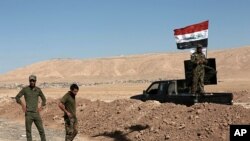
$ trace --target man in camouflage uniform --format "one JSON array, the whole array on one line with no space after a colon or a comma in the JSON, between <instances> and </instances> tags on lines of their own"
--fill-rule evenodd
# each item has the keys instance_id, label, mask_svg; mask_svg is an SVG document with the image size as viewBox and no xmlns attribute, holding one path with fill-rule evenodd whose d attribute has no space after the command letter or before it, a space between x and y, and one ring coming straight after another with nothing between
<instances>
[{"instance_id":1,"label":"man in camouflage uniform","mask_svg":"<svg viewBox=\"0 0 250 141\"><path fill-rule=\"evenodd\" d=\"M37 80L35 75L30 75L29 78L29 86L25 87L17 94L16 98L16 102L22 106L23 111L25 114L25 119L26 133L27 141L32 141L32 133L31 135L32 123L34 122L38 130L40 135L41 141L46 141L45 133L44 130L41 117L40 116L39 112L43 109L46 104L46 99L43 93L40 88L36 87L36 80ZM42 100L41 107L38 108L38 98L39 96ZM25 102L26 104L23 103L20 98L22 98L20 97L24 96Z\"/></svg>"},{"instance_id":2,"label":"man in camouflage uniform","mask_svg":"<svg viewBox=\"0 0 250 141\"><path fill-rule=\"evenodd\" d=\"M76 115L76 104L75 97L77 94L79 90L79 86L78 88L77 84L72 84L70 87L70 91L69 91L63 96L58 105L61 110L64 111L64 115L65 127L66 132L65 141L73 141L78 132L78 123Z\"/></svg>"},{"instance_id":3,"label":"man in camouflage uniform","mask_svg":"<svg viewBox=\"0 0 250 141\"><path fill-rule=\"evenodd\" d=\"M191 61L193 64L193 72L192 76L193 74L192 86L191 90L193 94L198 94L196 93L202 94L206 93L204 91L204 81L205 69L204 67L207 62L205 55L202 52L202 45L198 44L198 46L196 50L196 52L194 52L191 56Z\"/></svg>"}]
</instances>

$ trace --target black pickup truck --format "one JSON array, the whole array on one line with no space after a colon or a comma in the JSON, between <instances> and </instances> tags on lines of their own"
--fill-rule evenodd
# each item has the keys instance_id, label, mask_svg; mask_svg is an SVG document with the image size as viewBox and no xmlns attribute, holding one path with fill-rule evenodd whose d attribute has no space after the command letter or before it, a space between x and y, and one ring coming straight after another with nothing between
<instances>
[{"instance_id":1,"label":"black pickup truck","mask_svg":"<svg viewBox=\"0 0 250 141\"><path fill-rule=\"evenodd\" d=\"M157 81L152 83L147 89L143 91L143 94L132 96L131 99L138 99L143 101L150 100L156 100L162 102L174 102L172 103L191 105L198 102L199 103L207 102L210 103L215 103L232 105L233 103L233 94L231 93L226 93L222 92L220 93L214 92L202 94L192 94L190 89L192 84L192 66L193 66L190 60L186 60L185 62L184 60L185 75L185 79L171 80ZM205 67L204 85L216 85L217 83L217 74L216 67L215 58L208 58L208 63Z\"/></svg>"},{"instance_id":2,"label":"black pickup truck","mask_svg":"<svg viewBox=\"0 0 250 141\"><path fill-rule=\"evenodd\" d=\"M179 104L191 105L198 102L199 103L207 102L210 103L214 103L232 105L233 103L233 94L231 93L206 93L202 95L195 95L190 93L190 90L186 83L185 79L181 79L179 80L175 80L157 81L152 83L147 89L143 91L143 94L132 96L131 99L136 99L144 101L149 100L156 100L160 102L170 102L174 103Z\"/></svg>"}]
</instances>

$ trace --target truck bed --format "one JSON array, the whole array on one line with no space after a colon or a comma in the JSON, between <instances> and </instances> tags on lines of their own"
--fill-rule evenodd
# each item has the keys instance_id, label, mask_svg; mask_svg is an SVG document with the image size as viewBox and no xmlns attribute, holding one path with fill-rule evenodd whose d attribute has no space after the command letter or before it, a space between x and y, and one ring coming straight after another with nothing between
<instances>
[{"instance_id":1,"label":"truck bed","mask_svg":"<svg viewBox=\"0 0 250 141\"><path fill-rule=\"evenodd\" d=\"M207 103L212 103L225 104L232 105L233 103L233 94L231 93L206 93L203 95L198 95L198 96L190 94L184 94L172 95L168 95L165 100L165 102L171 102L179 104L193 104L197 102L200 103L209 102Z\"/></svg>"}]
</instances>

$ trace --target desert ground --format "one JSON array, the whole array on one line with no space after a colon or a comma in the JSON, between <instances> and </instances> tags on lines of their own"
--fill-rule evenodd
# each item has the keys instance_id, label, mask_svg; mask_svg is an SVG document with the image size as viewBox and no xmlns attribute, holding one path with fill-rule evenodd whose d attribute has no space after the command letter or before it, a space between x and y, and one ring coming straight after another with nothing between
<instances>
[{"instance_id":1,"label":"desert ground","mask_svg":"<svg viewBox=\"0 0 250 141\"><path fill-rule=\"evenodd\" d=\"M69 84L76 82L80 85L80 90L77 96L77 114L79 122L79 134L76 139L78 141L86 140L91 141L150 141L171 140L176 141L189 140L193 141L200 140L208 141L213 140L224 141L229 140L229 124L250 124L250 46L236 48L223 50L219 50L208 52L208 58L216 58L217 67L218 85L213 85L205 86L206 92L232 92L234 96L234 105L224 105L209 103L202 103L191 106L179 105L171 103L160 103L156 101L150 101L144 102L130 99L131 96L139 94L149 86L152 81L168 79L180 79L184 78L184 71L183 60L188 60L191 54L186 52L176 53L161 53L138 55L104 58L79 60L75 59L56 59L35 63L0 75L0 140L3 141L25 140L24 119L24 114L19 106L13 99L23 86L29 84L27 79L30 74L36 74L38 78L37 86L41 87L47 98L47 106L41 113L46 131L47 139L53 141L62 141L64 137L63 113L57 108L58 101L69 89ZM33 135L35 140L39 140L39 136L33 124Z\"/></svg>"}]
</instances>

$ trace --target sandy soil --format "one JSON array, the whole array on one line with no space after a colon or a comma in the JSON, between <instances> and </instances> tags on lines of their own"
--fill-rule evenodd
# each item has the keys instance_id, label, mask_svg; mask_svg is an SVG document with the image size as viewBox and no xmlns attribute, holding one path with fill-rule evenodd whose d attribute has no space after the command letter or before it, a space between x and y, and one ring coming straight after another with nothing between
<instances>
[{"instance_id":1,"label":"sandy soil","mask_svg":"<svg viewBox=\"0 0 250 141\"><path fill-rule=\"evenodd\" d=\"M217 62L218 78L218 85L205 86L206 92L232 92L234 96L234 106L204 103L191 106L178 105L171 103L160 103L156 101L151 101L143 102L129 99L129 97L139 94L149 86L149 82L137 83L131 82L128 80L138 80L173 79L184 78L183 60L189 59L190 54L186 53L165 53L141 55L84 60L64 59L51 60L37 63L0 75L0 141L25 140L24 133L24 114L19 106L13 98L21 90L16 88L10 89L2 87L6 84L27 84L27 78L32 72L38 76L38 83L64 82L69 83L73 82L88 83L92 83L101 82L102 85L92 85L82 86L77 96L77 114L79 121L79 134L76 140L83 141L81 140L91 141L95 140L110 141L160 141L164 140L181 141L189 140L192 141L211 141L209 140L224 141L229 140L229 124L250 124L250 78L250 46L246 47L210 52L208 57L215 57ZM68 90L67 86L66 88L46 88L42 89L48 99L47 106L41 113L44 123L48 140L58 141L63 139L64 135L63 114L59 109L57 105L58 101ZM38 134L34 128L34 135L36 140L38 140ZM116 82L114 83L106 84L102 82ZM120 83L125 80L125 83Z\"/></svg>"},{"instance_id":2,"label":"sandy soil","mask_svg":"<svg viewBox=\"0 0 250 141\"><path fill-rule=\"evenodd\" d=\"M244 86L229 87L224 84L206 87L207 91L215 89L221 91L223 90L233 92L234 96L235 105L231 106L214 104L197 104L190 107L168 103L161 104L156 101L143 102L129 99L130 96L141 93L143 89L146 89L149 84L130 84L106 85L87 87L81 87L77 97L77 110L79 122L79 129L80 133L78 139L82 139L91 141L94 140L115 141L152 140L186 140L187 137L190 140L216 140L220 141L228 140L229 128L229 124L250 124L250 98L250 94L248 89L243 90ZM24 115L19 107L11 97L15 96L18 90L0 89L1 96L0 101L0 112L1 126L6 128L0 128L4 132L19 130L17 132L13 132L7 136L0 135L0 140L14 140L13 138L23 139L22 135L25 134L23 125ZM59 140L64 137L64 129L62 115L64 114L57 108L58 99L69 89L42 89L48 98L47 108L41 114L43 118L46 130L53 133L52 135L48 134L48 139ZM40 137L35 133L35 137ZM241 90L237 91L239 87Z\"/></svg>"}]
</instances>

